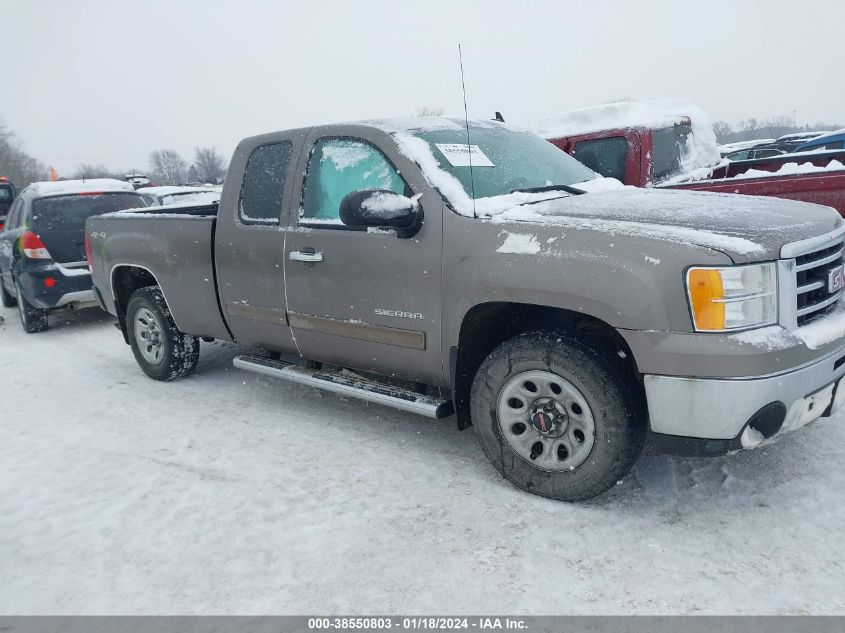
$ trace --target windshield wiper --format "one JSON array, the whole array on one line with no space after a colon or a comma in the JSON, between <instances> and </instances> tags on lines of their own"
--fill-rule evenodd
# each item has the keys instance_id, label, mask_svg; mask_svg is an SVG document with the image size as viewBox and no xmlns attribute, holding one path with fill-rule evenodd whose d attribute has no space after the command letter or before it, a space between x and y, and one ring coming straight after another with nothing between
<instances>
[{"instance_id":1,"label":"windshield wiper","mask_svg":"<svg viewBox=\"0 0 845 633\"><path fill-rule=\"evenodd\" d=\"M588 193L583 190L569 185L559 184L554 185L550 185L535 187L513 189L510 193L522 192L527 193L537 193L557 191L564 191L574 195L580 195Z\"/></svg>"}]
</instances>

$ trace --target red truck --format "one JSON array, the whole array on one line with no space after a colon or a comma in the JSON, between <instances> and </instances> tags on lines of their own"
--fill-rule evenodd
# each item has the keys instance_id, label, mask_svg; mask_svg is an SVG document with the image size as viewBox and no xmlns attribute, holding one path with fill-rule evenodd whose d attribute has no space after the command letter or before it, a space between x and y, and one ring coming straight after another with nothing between
<instances>
[{"instance_id":1,"label":"red truck","mask_svg":"<svg viewBox=\"0 0 845 633\"><path fill-rule=\"evenodd\" d=\"M690 104L678 101L622 102L557 115L539 120L537 132L545 138L603 176L616 178L625 184L640 187L659 187L779 197L827 205L837 209L845 218L845 150L831 150L740 161L720 161L711 127L705 115Z\"/></svg>"}]
</instances>

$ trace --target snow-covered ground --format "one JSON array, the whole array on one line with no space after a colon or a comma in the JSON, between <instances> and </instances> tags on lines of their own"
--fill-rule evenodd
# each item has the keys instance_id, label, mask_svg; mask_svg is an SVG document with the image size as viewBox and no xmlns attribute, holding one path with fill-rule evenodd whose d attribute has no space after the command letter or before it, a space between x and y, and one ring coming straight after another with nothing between
<instances>
[{"instance_id":1,"label":"snow-covered ground","mask_svg":"<svg viewBox=\"0 0 845 633\"><path fill-rule=\"evenodd\" d=\"M564 504L521 493L497 476L482 455L472 432L457 432L452 419L436 422L232 369L236 346L204 343L198 372L183 381L162 385L144 377L108 316L96 311L52 319L52 330L25 336L14 311L4 309L0 337L0 613L86 614L197 613L719 613L845 613L843 546L845 542L845 417L823 419L771 446L725 458L692 460L646 454L623 483L593 503Z\"/></svg>"}]
</instances>

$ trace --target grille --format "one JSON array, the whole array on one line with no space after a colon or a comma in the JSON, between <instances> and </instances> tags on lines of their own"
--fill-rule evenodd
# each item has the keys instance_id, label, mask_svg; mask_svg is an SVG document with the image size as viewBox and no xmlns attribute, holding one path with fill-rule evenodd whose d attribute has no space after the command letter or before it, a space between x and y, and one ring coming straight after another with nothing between
<instances>
[{"instance_id":1,"label":"grille","mask_svg":"<svg viewBox=\"0 0 845 633\"><path fill-rule=\"evenodd\" d=\"M843 238L832 245L806 254L795 257L795 267L797 295L797 322L799 326L807 324L812 320L834 309L837 300L844 294L842 289L831 294L828 290L828 279L830 271L843 264Z\"/></svg>"}]
</instances>

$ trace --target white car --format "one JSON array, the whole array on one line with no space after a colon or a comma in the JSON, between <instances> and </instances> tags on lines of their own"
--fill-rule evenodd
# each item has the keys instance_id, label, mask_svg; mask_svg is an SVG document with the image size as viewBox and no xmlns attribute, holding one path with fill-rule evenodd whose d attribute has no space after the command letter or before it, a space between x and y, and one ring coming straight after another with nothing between
<instances>
[{"instance_id":1,"label":"white car","mask_svg":"<svg viewBox=\"0 0 845 633\"><path fill-rule=\"evenodd\" d=\"M141 194L150 206L158 206L178 204L187 204L194 205L219 202L221 193L220 187L172 186L155 186L151 187L144 187L137 189L137 193Z\"/></svg>"}]
</instances>

